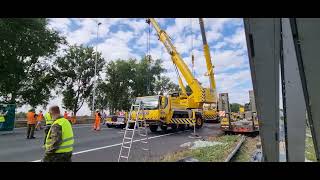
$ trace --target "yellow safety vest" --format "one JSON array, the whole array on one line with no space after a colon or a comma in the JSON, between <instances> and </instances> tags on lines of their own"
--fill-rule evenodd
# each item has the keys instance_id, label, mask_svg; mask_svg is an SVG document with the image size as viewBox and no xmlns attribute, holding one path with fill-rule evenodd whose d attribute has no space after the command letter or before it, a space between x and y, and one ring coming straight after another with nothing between
<instances>
[{"instance_id":1,"label":"yellow safety vest","mask_svg":"<svg viewBox=\"0 0 320 180\"><path fill-rule=\"evenodd\" d=\"M6 122L5 121L5 116L1 115L0 116L0 123Z\"/></svg>"},{"instance_id":2,"label":"yellow safety vest","mask_svg":"<svg viewBox=\"0 0 320 180\"><path fill-rule=\"evenodd\" d=\"M72 152L73 150L73 146L74 142L73 133L72 127L70 123L67 119L63 118L58 118L60 119L55 120L52 126L56 124L59 124L62 128L62 142L59 147L59 149L54 152L56 153L63 153ZM46 138L46 142L45 146L47 150L51 145L52 145L50 136L51 134L51 127Z\"/></svg>"},{"instance_id":3,"label":"yellow safety vest","mask_svg":"<svg viewBox=\"0 0 320 180\"><path fill-rule=\"evenodd\" d=\"M54 122L53 121L50 114L49 113L48 111L47 113L45 113L44 117L46 121L46 125L50 125Z\"/></svg>"}]
</instances>

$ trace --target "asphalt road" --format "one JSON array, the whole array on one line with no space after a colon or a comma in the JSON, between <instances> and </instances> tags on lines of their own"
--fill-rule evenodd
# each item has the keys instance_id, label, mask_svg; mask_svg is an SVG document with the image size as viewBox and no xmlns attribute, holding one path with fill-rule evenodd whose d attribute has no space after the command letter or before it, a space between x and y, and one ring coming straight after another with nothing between
<instances>
[{"instance_id":1,"label":"asphalt road","mask_svg":"<svg viewBox=\"0 0 320 180\"><path fill-rule=\"evenodd\" d=\"M100 132L91 131L92 125L76 125L72 128L74 129L75 143L72 161L77 162L116 162L120 151L124 130L117 128L108 128L104 126ZM18 128L11 134L0 135L0 162L28 162L33 161L38 162L43 158L44 150L42 147L44 135L43 130L35 132L36 139L26 139L26 128ZM149 132L149 137L150 155L141 149L141 144L138 137L133 138L136 142L133 143L129 161L159 161L160 157L168 153L181 149L180 145L187 142L198 140L190 137L193 130L179 131L175 132L169 131L166 133L160 131L156 133ZM205 124L203 128L196 132L202 137L213 136L223 133L219 129L219 124Z\"/></svg>"}]
</instances>

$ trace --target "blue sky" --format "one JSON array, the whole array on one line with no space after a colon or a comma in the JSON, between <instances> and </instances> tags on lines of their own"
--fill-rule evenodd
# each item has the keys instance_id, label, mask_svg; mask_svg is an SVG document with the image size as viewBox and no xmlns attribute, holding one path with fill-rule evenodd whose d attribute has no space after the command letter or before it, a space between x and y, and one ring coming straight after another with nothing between
<instances>
[{"instance_id":1,"label":"blue sky","mask_svg":"<svg viewBox=\"0 0 320 180\"><path fill-rule=\"evenodd\" d=\"M143 18L55 18L49 20L49 27L59 31L65 36L70 44L83 44L89 46L94 46L98 45L98 51L100 51L107 62L120 58L124 59L133 58L139 59L147 53L147 45L148 25ZM231 102L245 103L249 101L248 91L252 89L252 85L249 64L247 54L243 23L242 18L204 18L207 38L211 52L212 60L215 67L217 89L218 93L227 91ZM164 29L171 38L173 43L191 70L191 52L193 52L195 59L195 77L205 86L209 86L209 82L208 77L204 76L206 70L206 66L202 48L202 42L198 18L156 18L162 29ZM168 70L164 75L170 77L173 82L177 83L177 80L170 57L165 50L163 45L157 38L154 30L151 26L150 40L151 56L155 59L161 58L164 61L162 66ZM79 111L79 115L86 114L90 112L86 103L83 108ZM61 104L61 97L56 97L48 104ZM97 22L101 22L99 29L99 37L97 40Z\"/></svg>"}]
</instances>

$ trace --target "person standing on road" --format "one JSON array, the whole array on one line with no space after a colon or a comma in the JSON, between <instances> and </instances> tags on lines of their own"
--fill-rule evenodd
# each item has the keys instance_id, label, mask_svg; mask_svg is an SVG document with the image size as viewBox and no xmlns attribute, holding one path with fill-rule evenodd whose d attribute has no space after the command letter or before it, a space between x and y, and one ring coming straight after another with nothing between
<instances>
[{"instance_id":1,"label":"person standing on road","mask_svg":"<svg viewBox=\"0 0 320 180\"><path fill-rule=\"evenodd\" d=\"M0 115L0 130L2 128L3 124L4 124L6 119L5 118L6 114L7 116L7 110L6 112L3 108L3 110L1 110Z\"/></svg>"},{"instance_id":2,"label":"person standing on road","mask_svg":"<svg viewBox=\"0 0 320 180\"><path fill-rule=\"evenodd\" d=\"M99 131L100 129L101 115L98 109L95 114L95 117L94 130Z\"/></svg>"},{"instance_id":3,"label":"person standing on road","mask_svg":"<svg viewBox=\"0 0 320 180\"><path fill-rule=\"evenodd\" d=\"M43 119L43 116L42 111L40 111L37 117L37 124L35 129L37 130L41 130L41 123Z\"/></svg>"},{"instance_id":4,"label":"person standing on road","mask_svg":"<svg viewBox=\"0 0 320 180\"><path fill-rule=\"evenodd\" d=\"M44 116L44 118L46 122L46 127L44 131L45 133L44 142L44 146L45 144L45 140L46 142L47 135L49 131L49 129L50 129L53 122L53 121L49 112L46 112Z\"/></svg>"},{"instance_id":5,"label":"person standing on road","mask_svg":"<svg viewBox=\"0 0 320 180\"><path fill-rule=\"evenodd\" d=\"M60 115L60 110L58 106L52 106L49 110L51 116L54 121L49 131L46 139L45 148L45 154L43 160L43 162L71 162L72 153L73 149L74 142L73 131L71 124L68 120Z\"/></svg>"},{"instance_id":6,"label":"person standing on road","mask_svg":"<svg viewBox=\"0 0 320 180\"><path fill-rule=\"evenodd\" d=\"M27 139L35 139L34 134L35 127L36 121L35 114L33 109L31 109L27 114L27 127L28 125L27 132Z\"/></svg>"},{"instance_id":7,"label":"person standing on road","mask_svg":"<svg viewBox=\"0 0 320 180\"><path fill-rule=\"evenodd\" d=\"M106 124L106 114L103 110L102 113L103 126L104 125Z\"/></svg>"}]
</instances>

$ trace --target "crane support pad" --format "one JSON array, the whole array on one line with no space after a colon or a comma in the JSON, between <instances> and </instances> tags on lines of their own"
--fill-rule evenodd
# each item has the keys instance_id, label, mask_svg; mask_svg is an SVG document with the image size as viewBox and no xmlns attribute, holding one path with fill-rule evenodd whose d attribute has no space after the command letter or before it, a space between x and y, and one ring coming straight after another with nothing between
<instances>
[{"instance_id":1,"label":"crane support pad","mask_svg":"<svg viewBox=\"0 0 320 180\"><path fill-rule=\"evenodd\" d=\"M177 124L187 124L194 125L194 124L196 120L192 118L174 118L170 120L170 123Z\"/></svg>"}]
</instances>

